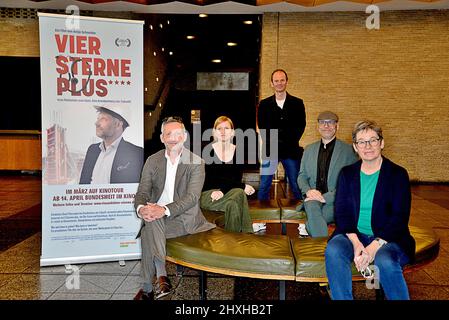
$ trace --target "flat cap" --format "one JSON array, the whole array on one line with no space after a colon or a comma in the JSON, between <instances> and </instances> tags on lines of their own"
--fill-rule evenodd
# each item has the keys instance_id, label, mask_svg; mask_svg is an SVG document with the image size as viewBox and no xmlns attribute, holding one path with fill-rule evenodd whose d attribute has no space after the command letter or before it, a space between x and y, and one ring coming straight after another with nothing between
<instances>
[{"instance_id":1,"label":"flat cap","mask_svg":"<svg viewBox=\"0 0 449 320\"><path fill-rule=\"evenodd\" d=\"M334 120L338 122L338 116L334 113L330 111L323 111L325 112L321 112L318 116L318 120Z\"/></svg>"}]
</instances>

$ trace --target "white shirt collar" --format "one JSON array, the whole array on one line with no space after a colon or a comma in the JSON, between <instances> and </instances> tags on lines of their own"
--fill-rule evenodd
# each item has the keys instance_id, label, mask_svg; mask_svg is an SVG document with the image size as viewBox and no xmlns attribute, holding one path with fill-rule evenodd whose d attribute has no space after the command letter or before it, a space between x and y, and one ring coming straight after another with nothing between
<instances>
[{"instance_id":1,"label":"white shirt collar","mask_svg":"<svg viewBox=\"0 0 449 320\"><path fill-rule=\"evenodd\" d=\"M183 153L184 149L185 148L183 148L180 153L175 159L175 163L173 164L178 164ZM171 160L169 154L168 155L168 150L166 150L164 154L164 155L168 162L169 163L171 164Z\"/></svg>"},{"instance_id":2,"label":"white shirt collar","mask_svg":"<svg viewBox=\"0 0 449 320\"><path fill-rule=\"evenodd\" d=\"M108 147L105 147L104 142L104 141L101 142L99 146L100 150L104 152L108 149L111 148L118 148L118 146L122 138L122 135L120 135L117 139L112 142Z\"/></svg>"}]
</instances>

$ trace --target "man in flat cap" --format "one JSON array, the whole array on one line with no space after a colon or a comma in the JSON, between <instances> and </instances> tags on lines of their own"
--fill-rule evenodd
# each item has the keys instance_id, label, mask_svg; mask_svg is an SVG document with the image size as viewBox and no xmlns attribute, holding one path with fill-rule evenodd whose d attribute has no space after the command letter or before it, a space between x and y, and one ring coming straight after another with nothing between
<instances>
[{"instance_id":1,"label":"man in flat cap","mask_svg":"<svg viewBox=\"0 0 449 320\"><path fill-rule=\"evenodd\" d=\"M126 114L126 107L110 106L94 106L98 113L97 119L95 123L96 129L96 135L104 141L90 145L87 151L80 177L80 184L97 184L120 183L138 183L143 165L144 155L143 148L126 141L122 137L123 132L129 125Z\"/></svg>"},{"instance_id":2,"label":"man in flat cap","mask_svg":"<svg viewBox=\"0 0 449 320\"><path fill-rule=\"evenodd\" d=\"M328 237L328 231L327 225L334 221L334 203L337 180L341 169L345 166L350 165L358 160L351 145L344 142L336 138L336 134L338 129L338 116L334 113L330 111L326 111L319 114L318 119L318 130L321 136L321 140L311 144L306 147L302 158L298 180L298 185L301 191L304 200L303 204L298 207L298 210L305 210L307 217L307 223L299 226L300 236L308 234L313 237Z\"/></svg>"}]
</instances>

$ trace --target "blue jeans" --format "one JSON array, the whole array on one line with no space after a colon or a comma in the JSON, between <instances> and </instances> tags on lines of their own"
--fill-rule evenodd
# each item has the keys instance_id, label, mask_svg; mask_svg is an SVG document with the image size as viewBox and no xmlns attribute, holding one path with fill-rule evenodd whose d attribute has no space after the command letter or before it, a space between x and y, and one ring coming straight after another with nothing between
<instances>
[{"instance_id":1,"label":"blue jeans","mask_svg":"<svg viewBox=\"0 0 449 320\"><path fill-rule=\"evenodd\" d=\"M354 250L351 242L346 235L338 234L328 242L325 253L325 257L326 271L331 292L331 298L334 300L353 300L352 289L352 276L351 267L354 257ZM386 298L390 300L410 300L407 285L403 276L402 267L409 262L409 259L396 243L390 242L381 247L377 252L374 260L374 264L378 269L379 280L384 290ZM362 235L359 238L363 245L367 246L374 240L373 236Z\"/></svg>"},{"instance_id":2,"label":"blue jeans","mask_svg":"<svg viewBox=\"0 0 449 320\"><path fill-rule=\"evenodd\" d=\"M273 176L277 168L278 162L277 160L263 160L260 173L260 184L258 194L258 200L270 200L270 190L272 183ZM284 168L289 185L296 200L297 199L302 199L302 197L297 184L297 180L299 172L300 165L300 161L295 159L288 158L286 159L279 159Z\"/></svg>"}]
</instances>

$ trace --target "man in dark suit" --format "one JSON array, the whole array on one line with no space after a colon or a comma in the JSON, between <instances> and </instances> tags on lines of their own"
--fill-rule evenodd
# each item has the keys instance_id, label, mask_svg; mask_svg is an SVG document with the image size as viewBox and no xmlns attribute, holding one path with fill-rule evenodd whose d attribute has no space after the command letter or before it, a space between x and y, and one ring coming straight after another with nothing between
<instances>
[{"instance_id":1,"label":"man in dark suit","mask_svg":"<svg viewBox=\"0 0 449 320\"><path fill-rule=\"evenodd\" d=\"M187 133L181 119L173 117L163 119L160 137L166 148L148 157L143 168L140 182L134 203L137 214L142 220L142 227L137 237L141 237L142 257L141 265L143 280L143 287L136 296L134 300L150 300L160 298L170 293L171 285L167 276L165 265L166 249L166 239L206 231L215 227L215 225L207 221L200 210L199 202L205 177L205 167L202 159L183 147L187 137ZM153 278L156 274L157 279L155 289L153 289Z\"/></svg>"},{"instance_id":2,"label":"man in dark suit","mask_svg":"<svg viewBox=\"0 0 449 320\"><path fill-rule=\"evenodd\" d=\"M260 175L260 184L258 195L258 200L268 200L270 195L270 191L273 175L276 170L279 161L282 163L292 192L296 199L302 199L301 194L297 184L297 180L303 148L299 146L299 141L302 136L305 129L306 121L305 108L302 99L293 96L287 93L288 75L283 69L276 69L271 76L271 85L275 91L275 94L261 101L258 108L257 117L257 124L262 142L262 163ZM275 134L277 131L277 138Z\"/></svg>"},{"instance_id":3,"label":"man in dark suit","mask_svg":"<svg viewBox=\"0 0 449 320\"><path fill-rule=\"evenodd\" d=\"M95 123L97 136L103 140L102 142L90 145L87 151L80 177L80 184L136 183L139 182L144 157L143 148L126 141L122 138L122 134L129 124L125 117L126 107L106 106L95 106L98 112L97 120Z\"/></svg>"}]
</instances>

